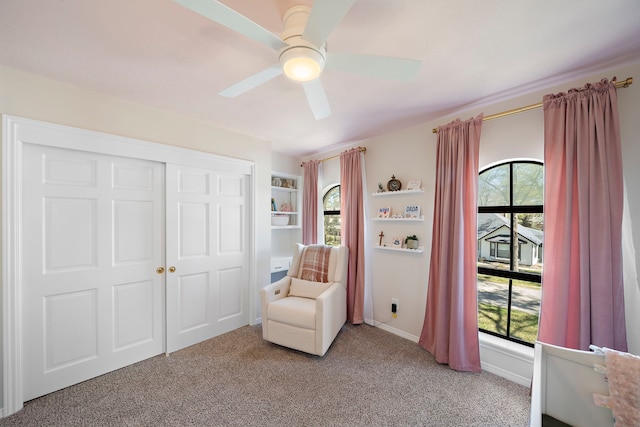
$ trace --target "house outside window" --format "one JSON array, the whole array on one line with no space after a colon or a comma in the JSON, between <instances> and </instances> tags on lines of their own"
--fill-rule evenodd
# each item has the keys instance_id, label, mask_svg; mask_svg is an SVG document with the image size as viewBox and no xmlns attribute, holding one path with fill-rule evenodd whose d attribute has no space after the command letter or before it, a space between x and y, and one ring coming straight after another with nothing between
<instances>
[{"instance_id":1,"label":"house outside window","mask_svg":"<svg viewBox=\"0 0 640 427\"><path fill-rule=\"evenodd\" d=\"M324 237L326 245L335 246L339 246L341 243L341 228L340 205L340 185L335 185L326 192L323 198Z\"/></svg>"},{"instance_id":2,"label":"house outside window","mask_svg":"<svg viewBox=\"0 0 640 427\"><path fill-rule=\"evenodd\" d=\"M508 161L483 170L479 175L478 201L478 318L480 331L533 347L537 334L541 288L544 220L543 211L543 166L541 162L527 161Z\"/></svg>"}]
</instances>

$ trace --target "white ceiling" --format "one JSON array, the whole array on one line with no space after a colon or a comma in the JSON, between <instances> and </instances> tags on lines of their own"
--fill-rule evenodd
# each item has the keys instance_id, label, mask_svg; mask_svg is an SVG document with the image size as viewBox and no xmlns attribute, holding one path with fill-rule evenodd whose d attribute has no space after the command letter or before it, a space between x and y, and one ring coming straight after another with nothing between
<instances>
[{"instance_id":1,"label":"white ceiling","mask_svg":"<svg viewBox=\"0 0 640 427\"><path fill-rule=\"evenodd\" d=\"M423 60L418 77L409 82L390 81L326 70L321 77L333 113L328 119L314 120L301 86L280 76L232 100L218 95L221 90L276 63L277 53L261 44L237 34L169 0L0 0L0 64L195 118L272 142L273 150L292 155L309 155L331 146L352 142L430 120L472 103L500 99L640 59L640 1L636 0L358 0L327 40L327 51L377 54ZM313 5L313 0L221 0L226 4L276 34L282 31L281 15L293 4Z\"/></svg>"}]
</instances>

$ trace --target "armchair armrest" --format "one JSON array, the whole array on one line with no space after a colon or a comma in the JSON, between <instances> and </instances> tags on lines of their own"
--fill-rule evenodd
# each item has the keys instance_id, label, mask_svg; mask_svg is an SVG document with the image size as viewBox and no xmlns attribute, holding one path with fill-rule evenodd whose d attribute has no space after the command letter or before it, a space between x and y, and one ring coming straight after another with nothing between
<instances>
[{"instance_id":1,"label":"armchair armrest","mask_svg":"<svg viewBox=\"0 0 640 427\"><path fill-rule=\"evenodd\" d=\"M267 310L268 305L273 302L288 296L291 280L291 276L286 276L281 279L260 289L261 313L262 317L262 326L263 338L268 339L268 333Z\"/></svg>"},{"instance_id":2,"label":"armchair armrest","mask_svg":"<svg viewBox=\"0 0 640 427\"><path fill-rule=\"evenodd\" d=\"M266 286L260 290L261 298L261 302L263 305L263 307L270 303L280 299L286 297L288 294L291 282L291 277L286 276L281 279L271 284Z\"/></svg>"},{"instance_id":3,"label":"armchair armrest","mask_svg":"<svg viewBox=\"0 0 640 427\"><path fill-rule=\"evenodd\" d=\"M347 315L346 300L346 289L343 283L339 282L335 282L332 286L316 298L316 348L321 350L320 352L322 356L329 347L337 334L345 323Z\"/></svg>"}]
</instances>

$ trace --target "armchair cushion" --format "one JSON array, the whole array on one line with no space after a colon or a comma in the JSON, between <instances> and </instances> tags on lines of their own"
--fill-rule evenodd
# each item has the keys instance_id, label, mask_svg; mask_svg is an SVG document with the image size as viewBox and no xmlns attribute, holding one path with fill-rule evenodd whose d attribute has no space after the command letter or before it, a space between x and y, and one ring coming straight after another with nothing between
<instances>
[{"instance_id":1,"label":"armchair cushion","mask_svg":"<svg viewBox=\"0 0 640 427\"><path fill-rule=\"evenodd\" d=\"M295 278L291 278L291 284L289 290L289 296L294 296L306 298L315 299L333 284L333 282L314 282L300 279L293 277Z\"/></svg>"},{"instance_id":2,"label":"armchair cushion","mask_svg":"<svg viewBox=\"0 0 640 427\"><path fill-rule=\"evenodd\" d=\"M278 322L301 328L312 329L316 329L316 301L312 299L295 297L288 297L268 305L267 314L270 322Z\"/></svg>"}]
</instances>

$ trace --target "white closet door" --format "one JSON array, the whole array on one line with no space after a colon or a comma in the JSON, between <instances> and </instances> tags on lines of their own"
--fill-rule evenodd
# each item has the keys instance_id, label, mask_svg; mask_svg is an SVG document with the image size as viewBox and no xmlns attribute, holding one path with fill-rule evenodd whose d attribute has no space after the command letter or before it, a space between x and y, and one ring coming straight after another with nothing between
<instances>
[{"instance_id":1,"label":"white closet door","mask_svg":"<svg viewBox=\"0 0 640 427\"><path fill-rule=\"evenodd\" d=\"M164 265L164 243L163 167L160 163L37 145L24 144L23 158L22 225L23 322L24 401L162 353L164 346L164 276L156 273L156 267Z\"/></svg>"},{"instance_id":2,"label":"white closet door","mask_svg":"<svg viewBox=\"0 0 640 427\"><path fill-rule=\"evenodd\" d=\"M172 352L248 324L248 291L249 287L248 266L249 253L248 214L248 176L238 173L225 173L207 169L166 164L167 196L166 214L167 218L167 352Z\"/></svg>"}]
</instances>

